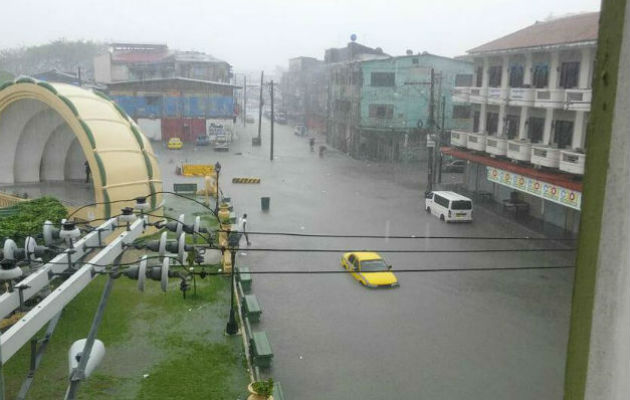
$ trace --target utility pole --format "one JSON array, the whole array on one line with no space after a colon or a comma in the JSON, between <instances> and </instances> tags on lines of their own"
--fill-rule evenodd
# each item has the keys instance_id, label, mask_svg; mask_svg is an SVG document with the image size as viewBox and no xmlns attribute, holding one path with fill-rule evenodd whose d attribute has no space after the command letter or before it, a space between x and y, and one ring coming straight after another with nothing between
<instances>
[{"instance_id":1,"label":"utility pole","mask_svg":"<svg viewBox=\"0 0 630 400\"><path fill-rule=\"evenodd\" d=\"M271 109L271 129L270 150L270 160L273 161L274 157L274 83L272 79L270 83Z\"/></svg>"},{"instance_id":2,"label":"utility pole","mask_svg":"<svg viewBox=\"0 0 630 400\"><path fill-rule=\"evenodd\" d=\"M264 71L261 71L260 87L259 106L259 110L258 131L258 139L257 141L259 146L261 143L261 123L262 119L263 101L263 87Z\"/></svg>"},{"instance_id":3,"label":"utility pole","mask_svg":"<svg viewBox=\"0 0 630 400\"><path fill-rule=\"evenodd\" d=\"M246 75L244 75L243 97L243 126L246 126L247 110L247 88L246 90L247 84Z\"/></svg>"},{"instance_id":4,"label":"utility pole","mask_svg":"<svg viewBox=\"0 0 630 400\"><path fill-rule=\"evenodd\" d=\"M438 163L437 170L437 177L438 175L437 183L441 183L442 175L442 166L443 158L442 154L440 150L442 146L442 143L445 132L445 103L446 97L442 95L441 120L441 129L437 145L439 153Z\"/></svg>"},{"instance_id":5,"label":"utility pole","mask_svg":"<svg viewBox=\"0 0 630 400\"><path fill-rule=\"evenodd\" d=\"M428 160L427 183L427 188L426 193L431 192L433 188L432 186L434 177L433 176L433 171L435 143L431 136L433 132L435 124L434 111L434 81L435 77L433 68L431 68L430 77L431 77L430 84L429 113L427 124L427 142Z\"/></svg>"},{"instance_id":6,"label":"utility pole","mask_svg":"<svg viewBox=\"0 0 630 400\"><path fill-rule=\"evenodd\" d=\"M82 79L81 68L79 65L78 70L78 82L80 88L82 85Z\"/></svg>"}]
</instances>

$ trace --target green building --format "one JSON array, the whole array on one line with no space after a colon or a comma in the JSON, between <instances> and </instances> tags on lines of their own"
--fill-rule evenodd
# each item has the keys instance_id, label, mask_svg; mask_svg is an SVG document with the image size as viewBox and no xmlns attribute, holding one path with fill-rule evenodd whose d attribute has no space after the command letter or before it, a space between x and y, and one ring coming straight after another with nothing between
<instances>
[{"instance_id":1,"label":"green building","mask_svg":"<svg viewBox=\"0 0 630 400\"><path fill-rule=\"evenodd\" d=\"M379 160L398 161L412 161L422 159L426 154L426 133L432 128L430 120L431 108L431 94L433 91L433 127L435 131L441 130L443 120L445 132L454 129L468 129L470 122L470 105L452 104L453 88L472 82L473 66L470 62L425 53L359 62L361 79L357 136L353 138L349 151L351 155Z\"/></svg>"}]
</instances>

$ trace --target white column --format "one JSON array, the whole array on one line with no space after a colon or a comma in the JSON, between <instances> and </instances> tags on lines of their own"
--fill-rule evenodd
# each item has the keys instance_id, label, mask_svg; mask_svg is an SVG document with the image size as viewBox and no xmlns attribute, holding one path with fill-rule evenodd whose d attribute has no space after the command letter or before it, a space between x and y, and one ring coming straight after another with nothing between
<instances>
[{"instance_id":1,"label":"white column","mask_svg":"<svg viewBox=\"0 0 630 400\"><path fill-rule=\"evenodd\" d=\"M579 148L583 149L583 145L585 140L585 111L576 111L576 114L574 122L571 146L573 150Z\"/></svg>"},{"instance_id":2,"label":"white column","mask_svg":"<svg viewBox=\"0 0 630 400\"><path fill-rule=\"evenodd\" d=\"M559 69L559 53L560 52L556 51L551 52L549 71L549 80L548 85L549 89L557 89L559 82L559 74L560 76Z\"/></svg>"},{"instance_id":3,"label":"white column","mask_svg":"<svg viewBox=\"0 0 630 400\"><path fill-rule=\"evenodd\" d=\"M531 107L522 107L521 110L519 125L518 140L522 140L527 138L527 131L528 127L527 123L529 116L529 108Z\"/></svg>"},{"instance_id":4,"label":"white column","mask_svg":"<svg viewBox=\"0 0 630 400\"><path fill-rule=\"evenodd\" d=\"M504 131L505 121L506 108L505 104L501 104L499 107L499 112L496 137L497 136L498 137L503 136Z\"/></svg>"},{"instance_id":5,"label":"white column","mask_svg":"<svg viewBox=\"0 0 630 400\"><path fill-rule=\"evenodd\" d=\"M584 89L592 87L590 80L592 65L593 65L592 48L588 47L581 50L581 59L580 64L579 75L578 88Z\"/></svg>"},{"instance_id":6,"label":"white column","mask_svg":"<svg viewBox=\"0 0 630 400\"><path fill-rule=\"evenodd\" d=\"M544 127L542 144L546 145L550 145L551 143L552 124L554 112L554 110L550 108L548 108L547 110L546 108L546 113Z\"/></svg>"},{"instance_id":7,"label":"white column","mask_svg":"<svg viewBox=\"0 0 630 400\"><path fill-rule=\"evenodd\" d=\"M524 86L531 86L532 84L532 79L533 73L532 75L533 63L533 56L531 52L524 53L526 58L524 68L524 75L523 82Z\"/></svg>"},{"instance_id":8,"label":"white column","mask_svg":"<svg viewBox=\"0 0 630 400\"><path fill-rule=\"evenodd\" d=\"M503 56L502 61L501 86L500 84L501 89L505 89L508 87L509 79L509 56Z\"/></svg>"},{"instance_id":9,"label":"white column","mask_svg":"<svg viewBox=\"0 0 630 400\"><path fill-rule=\"evenodd\" d=\"M489 59L488 57L484 57L483 61L482 80L482 88L486 88L488 87L489 77L489 72L488 74L489 66Z\"/></svg>"},{"instance_id":10,"label":"white column","mask_svg":"<svg viewBox=\"0 0 630 400\"><path fill-rule=\"evenodd\" d=\"M480 112L478 132L481 133L485 133L486 131L487 110L487 103L483 102L485 103L481 103L480 108Z\"/></svg>"}]
</instances>

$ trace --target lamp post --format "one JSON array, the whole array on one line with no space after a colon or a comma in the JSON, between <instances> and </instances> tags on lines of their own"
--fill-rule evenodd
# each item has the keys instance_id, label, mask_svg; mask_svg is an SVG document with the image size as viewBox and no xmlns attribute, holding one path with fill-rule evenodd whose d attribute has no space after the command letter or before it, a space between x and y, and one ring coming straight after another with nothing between
<instances>
[{"instance_id":1,"label":"lamp post","mask_svg":"<svg viewBox=\"0 0 630 400\"><path fill-rule=\"evenodd\" d=\"M216 174L216 196L215 211L215 215L218 215L218 210L220 197L219 180L219 176L221 168L221 164L217 161L214 166Z\"/></svg>"},{"instance_id":2,"label":"lamp post","mask_svg":"<svg viewBox=\"0 0 630 400\"><path fill-rule=\"evenodd\" d=\"M232 264L230 279L230 307L229 318L226 327L226 331L225 331L227 335L235 335L238 331L238 325L235 318L234 305L234 288L235 284L234 280L235 262L235 255L238 248L239 241L240 237L240 233L232 232L228 231L228 241L231 254L231 266Z\"/></svg>"}]
</instances>

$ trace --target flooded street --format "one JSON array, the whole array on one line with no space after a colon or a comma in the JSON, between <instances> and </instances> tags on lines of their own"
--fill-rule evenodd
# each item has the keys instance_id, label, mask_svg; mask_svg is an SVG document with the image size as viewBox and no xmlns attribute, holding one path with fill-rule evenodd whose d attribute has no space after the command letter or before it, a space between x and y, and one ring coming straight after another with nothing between
<instances>
[{"instance_id":1,"label":"flooded street","mask_svg":"<svg viewBox=\"0 0 630 400\"><path fill-rule=\"evenodd\" d=\"M346 274L253 274L253 289L264 310L259 329L267 331L274 351L272 377L282 382L287 397L297 399L355 399L410 398L522 399L562 397L573 269L556 270L425 272L398 273L400 288L389 290L369 290ZM211 149L172 151L154 145L159 156L166 190L172 189L172 182L202 182L199 178L180 178L173 175L178 160L208 163L222 162L220 185L224 193L232 197L238 213L247 212L249 231L373 235L524 237L537 235L507 218L476 208L473 224L446 224L423 211L424 171L420 166L380 164L354 160L340 153L328 151L322 159L309 150L308 139L294 136L290 126L276 125L275 160L270 163L268 127L263 126L263 147L250 147L255 128L252 123L227 153L217 153ZM368 239L271 236L251 234L252 248L240 250L236 265L246 265L253 271L341 271L340 253L258 252L256 248L303 249L392 250L396 249L457 250L551 248L565 245L547 241L443 239ZM557 266L573 264L573 252L497 252L447 253L381 253L394 269L462 269L492 267ZM232 177L261 177L261 184L231 184ZM260 196L271 196L270 212L261 212Z\"/></svg>"}]
</instances>

